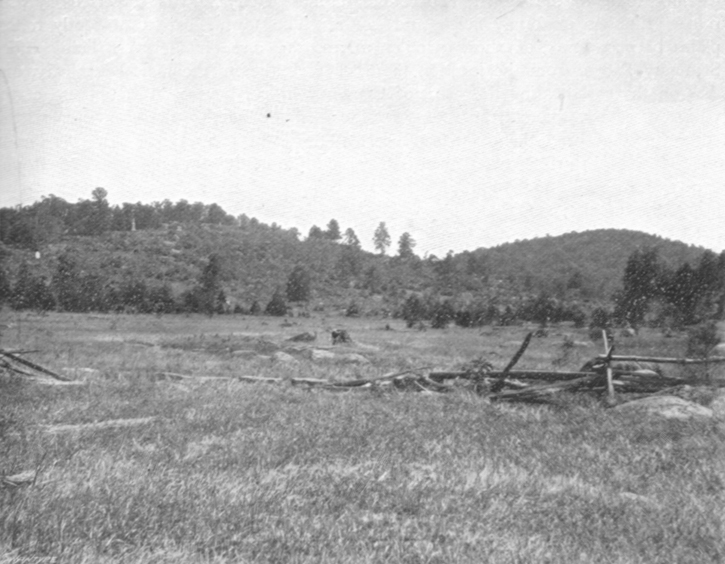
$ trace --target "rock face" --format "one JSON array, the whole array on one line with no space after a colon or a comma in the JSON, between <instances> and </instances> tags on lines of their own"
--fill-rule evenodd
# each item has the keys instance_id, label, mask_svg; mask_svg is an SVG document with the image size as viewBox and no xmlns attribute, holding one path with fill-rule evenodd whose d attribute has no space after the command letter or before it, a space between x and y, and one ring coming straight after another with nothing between
<instances>
[{"instance_id":1,"label":"rock face","mask_svg":"<svg viewBox=\"0 0 725 564\"><path fill-rule=\"evenodd\" d=\"M705 419L713 417L713 410L696 403L685 400L675 396L650 396L619 405L615 409L621 412L639 412L645 415L657 415L669 419L678 419L682 420L693 419Z\"/></svg>"}]
</instances>

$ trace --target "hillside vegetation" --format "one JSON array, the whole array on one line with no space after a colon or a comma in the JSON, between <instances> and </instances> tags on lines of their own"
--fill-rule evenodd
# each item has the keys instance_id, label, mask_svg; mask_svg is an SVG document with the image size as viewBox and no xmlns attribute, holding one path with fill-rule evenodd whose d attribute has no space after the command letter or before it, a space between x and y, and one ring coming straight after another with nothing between
<instances>
[{"instance_id":1,"label":"hillside vegetation","mask_svg":"<svg viewBox=\"0 0 725 564\"><path fill-rule=\"evenodd\" d=\"M262 223L246 216L232 217L216 204L169 202L109 206L104 189L95 189L92 199L71 204L52 195L30 206L0 209L0 297L17 309L96 310L246 312L262 312L271 301L296 301L303 312L312 309L376 315L401 314L411 296L421 303L411 305L415 318L430 319L442 314L444 323L456 319L456 312L466 308L469 324L520 318L581 321L583 313L611 303L617 291L622 291L625 269L635 253L651 252L664 297L676 270L688 263L695 272L704 258L717 264L721 295L725 259L707 250L636 231L608 229L533 239L437 257L420 258L413 253L415 243L409 233L401 236L395 256L385 254L391 240L382 221L375 236L377 255L362 250L356 234L349 228L344 235L333 218L325 231L314 225L306 238L296 230ZM301 280L290 282L294 271ZM277 311L287 313L285 302Z\"/></svg>"}]
</instances>

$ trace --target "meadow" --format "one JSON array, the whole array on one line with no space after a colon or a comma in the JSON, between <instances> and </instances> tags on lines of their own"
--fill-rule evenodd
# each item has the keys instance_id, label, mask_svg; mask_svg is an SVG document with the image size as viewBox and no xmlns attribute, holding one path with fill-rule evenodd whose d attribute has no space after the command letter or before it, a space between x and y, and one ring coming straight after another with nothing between
<instances>
[{"instance_id":1,"label":"meadow","mask_svg":"<svg viewBox=\"0 0 725 564\"><path fill-rule=\"evenodd\" d=\"M241 316L150 316L17 313L2 311L1 348L32 350L26 357L84 383L77 386L48 385L20 376L0 373L0 476L38 469L34 485L0 489L0 564L62 562L109 563L293 562L518 563L700 563L725 561L725 425L716 421L681 421L641 417L605 408L599 398L575 394L548 405L495 404L464 389L447 394L373 390L339 393L283 383L250 383L237 380L237 376L331 378L344 380L415 368L456 369L477 357L503 368L530 329L519 327L414 331L395 319L315 317L289 319ZM534 339L516 368L575 370L602 350L602 343L590 343L586 329L551 327L547 337ZM684 334L667 338L652 329L622 342L618 352L678 356L686 349ZM309 347L359 353L368 363L309 359ZM347 328L355 344L331 348L329 329ZM83 427L88 423L143 419L135 426ZM318 334L315 343L291 343L285 340L304 331ZM273 355L283 349L294 358L281 361Z\"/></svg>"}]
</instances>

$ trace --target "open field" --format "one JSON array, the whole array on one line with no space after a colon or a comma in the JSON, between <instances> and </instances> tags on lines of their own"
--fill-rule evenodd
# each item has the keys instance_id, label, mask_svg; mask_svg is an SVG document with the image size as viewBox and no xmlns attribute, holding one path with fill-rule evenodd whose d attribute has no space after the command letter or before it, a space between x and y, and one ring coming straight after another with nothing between
<instances>
[{"instance_id":1,"label":"open field","mask_svg":"<svg viewBox=\"0 0 725 564\"><path fill-rule=\"evenodd\" d=\"M454 369L479 356L502 368L515 352L528 329L521 327L411 331L399 320L308 318L143 316L53 314L45 316L4 311L1 348L38 350L26 357L86 383L82 386L51 386L0 375L0 476L40 468L34 486L0 489L0 562L410 562L509 562L696 563L725 561L725 426L719 422L646 419L603 408L595 398L577 395L548 406L492 404L471 393L432 394L372 391L337 393L278 384L251 384L233 380L240 375L349 379L411 368ZM585 329L552 328L546 338L534 339L517 368L575 370L602 350L601 343L590 343ZM684 335L666 339L654 331L621 342L617 352L677 357L685 351ZM308 359L309 347L330 347L329 328L348 328L356 344L335 349L364 356L369 363ZM317 332L317 343L284 343L285 339L304 331ZM164 373L214 377L180 380ZM274 359L282 346L294 359ZM579 344L563 348L566 335Z\"/></svg>"}]
</instances>

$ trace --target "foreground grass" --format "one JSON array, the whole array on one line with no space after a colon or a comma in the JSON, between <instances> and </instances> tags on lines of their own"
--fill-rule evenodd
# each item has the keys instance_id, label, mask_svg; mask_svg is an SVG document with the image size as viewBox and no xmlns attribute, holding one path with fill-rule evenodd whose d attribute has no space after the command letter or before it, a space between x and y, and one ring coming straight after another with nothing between
<instances>
[{"instance_id":1,"label":"foreground grass","mask_svg":"<svg viewBox=\"0 0 725 564\"><path fill-rule=\"evenodd\" d=\"M228 373L313 372L327 377L345 372L383 370L409 362L442 362L446 334L420 336L400 333L392 337L361 329L367 340L380 346L371 368L301 366L282 368L260 361L225 361L186 351L138 349L76 339L71 330L44 335L46 363L54 368L90 365L98 371L83 388L39 387L5 377L0 392L0 473L8 474L43 464L36 485L19 491L0 491L0 562L208 562L722 562L725 558L725 436L715 423L635 419L604 409L588 398L571 398L557 407L492 405L467 392L444 395L363 392L338 395L283 386L252 385L229 381L186 382L154 381L149 374L172 367ZM41 426L150 416L158 419L142 427L47 434ZM404 339L426 339L432 346L411 360ZM461 343L454 356L475 356L481 339ZM25 333L50 331L41 319Z\"/></svg>"}]
</instances>

